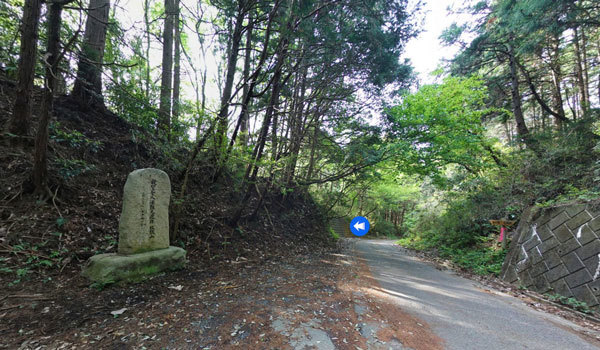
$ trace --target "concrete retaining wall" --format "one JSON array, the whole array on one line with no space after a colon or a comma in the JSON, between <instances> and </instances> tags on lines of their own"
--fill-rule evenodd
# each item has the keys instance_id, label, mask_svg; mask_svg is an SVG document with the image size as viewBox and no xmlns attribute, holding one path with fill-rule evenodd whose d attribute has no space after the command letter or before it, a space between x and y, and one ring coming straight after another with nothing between
<instances>
[{"instance_id":1,"label":"concrete retaining wall","mask_svg":"<svg viewBox=\"0 0 600 350\"><path fill-rule=\"evenodd\" d=\"M600 203L589 203L587 204L575 204L544 208L532 207L525 211L514 235L501 273L501 278L508 282L527 287L541 293L558 294L584 301L595 310L600 310L600 237Z\"/></svg>"}]
</instances>

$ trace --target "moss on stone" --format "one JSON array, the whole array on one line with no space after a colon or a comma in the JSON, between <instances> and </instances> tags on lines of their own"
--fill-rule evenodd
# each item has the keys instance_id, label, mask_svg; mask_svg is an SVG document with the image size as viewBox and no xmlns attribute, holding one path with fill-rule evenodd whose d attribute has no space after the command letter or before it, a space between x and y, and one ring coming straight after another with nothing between
<instances>
[{"instance_id":1,"label":"moss on stone","mask_svg":"<svg viewBox=\"0 0 600 350\"><path fill-rule=\"evenodd\" d=\"M95 283L104 284L118 283L137 282L156 274L165 271L181 269L185 266L185 261L186 251L180 248L171 246L169 248L151 251L138 254L127 255L109 254L102 254L91 257L82 271L82 275L88 278Z\"/></svg>"}]
</instances>

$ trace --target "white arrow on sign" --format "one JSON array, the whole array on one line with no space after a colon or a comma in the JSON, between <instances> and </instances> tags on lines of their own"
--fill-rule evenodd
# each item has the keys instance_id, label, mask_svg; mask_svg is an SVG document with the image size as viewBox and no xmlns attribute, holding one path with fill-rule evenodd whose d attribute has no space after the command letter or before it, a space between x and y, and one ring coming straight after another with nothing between
<instances>
[{"instance_id":1,"label":"white arrow on sign","mask_svg":"<svg viewBox=\"0 0 600 350\"><path fill-rule=\"evenodd\" d=\"M365 230L365 222L357 222L356 224L355 222L354 228L357 230Z\"/></svg>"}]
</instances>

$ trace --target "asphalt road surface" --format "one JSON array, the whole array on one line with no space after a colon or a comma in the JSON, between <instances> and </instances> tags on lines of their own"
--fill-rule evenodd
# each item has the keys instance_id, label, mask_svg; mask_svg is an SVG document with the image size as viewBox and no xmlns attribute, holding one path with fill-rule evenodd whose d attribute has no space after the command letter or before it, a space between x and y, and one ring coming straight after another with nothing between
<instances>
[{"instance_id":1,"label":"asphalt road surface","mask_svg":"<svg viewBox=\"0 0 600 350\"><path fill-rule=\"evenodd\" d=\"M598 349L598 347L586 341L571 330L577 326L556 316L536 311L528 307L520 300L511 296L485 292L477 282L459 277L450 271L441 271L411 256L391 241L375 240L356 240L356 249L361 257L365 259L382 292L388 294L393 302L398 304L402 309L427 322L435 334L444 340L446 349L483 349L487 350L500 349L504 350L511 349Z\"/></svg>"}]
</instances>

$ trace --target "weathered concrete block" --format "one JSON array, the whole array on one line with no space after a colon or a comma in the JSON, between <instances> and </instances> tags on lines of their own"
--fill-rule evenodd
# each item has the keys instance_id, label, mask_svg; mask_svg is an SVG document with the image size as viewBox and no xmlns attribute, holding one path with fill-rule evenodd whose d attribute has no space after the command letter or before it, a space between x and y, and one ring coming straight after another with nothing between
<instances>
[{"instance_id":1,"label":"weathered concrete block","mask_svg":"<svg viewBox=\"0 0 600 350\"><path fill-rule=\"evenodd\" d=\"M540 239L537 236L533 237L524 243L523 246L526 251L529 251L535 247L542 243Z\"/></svg>"},{"instance_id":2,"label":"weathered concrete block","mask_svg":"<svg viewBox=\"0 0 600 350\"><path fill-rule=\"evenodd\" d=\"M504 275L502 275L502 279L510 283L515 283L517 280L518 282L518 277L516 273L515 269L510 268L505 271Z\"/></svg>"},{"instance_id":3,"label":"weathered concrete block","mask_svg":"<svg viewBox=\"0 0 600 350\"><path fill-rule=\"evenodd\" d=\"M600 263L600 251L599 254L591 256L588 259L582 260L583 264L592 275L595 275L595 272L599 269ZM600 279L600 275L598 278Z\"/></svg>"},{"instance_id":4,"label":"weathered concrete block","mask_svg":"<svg viewBox=\"0 0 600 350\"><path fill-rule=\"evenodd\" d=\"M574 237L570 229L565 225L563 224L553 230L553 232L555 236L560 242L564 242Z\"/></svg>"},{"instance_id":5,"label":"weathered concrete block","mask_svg":"<svg viewBox=\"0 0 600 350\"><path fill-rule=\"evenodd\" d=\"M535 290L541 293L544 293L550 290L551 288L550 284L548 282L544 276L545 275L541 275L534 278L534 282L533 287L534 285Z\"/></svg>"},{"instance_id":6,"label":"weathered concrete block","mask_svg":"<svg viewBox=\"0 0 600 350\"><path fill-rule=\"evenodd\" d=\"M553 237L553 235L552 233L547 226L548 225L541 225L541 226L537 228L537 231L538 235L542 241L544 241Z\"/></svg>"},{"instance_id":7,"label":"weathered concrete block","mask_svg":"<svg viewBox=\"0 0 600 350\"><path fill-rule=\"evenodd\" d=\"M596 279L596 280L591 282L588 284L587 285L590 289L593 294L597 297L600 297L600 279Z\"/></svg>"},{"instance_id":8,"label":"weathered concrete block","mask_svg":"<svg viewBox=\"0 0 600 350\"><path fill-rule=\"evenodd\" d=\"M553 282L569 274L569 272L563 264L562 264L553 268L544 274L549 282Z\"/></svg>"},{"instance_id":9,"label":"weathered concrete block","mask_svg":"<svg viewBox=\"0 0 600 350\"><path fill-rule=\"evenodd\" d=\"M556 250L559 255L563 256L581 247L581 246L578 241L574 238L573 238L564 243L559 246Z\"/></svg>"},{"instance_id":10,"label":"weathered concrete block","mask_svg":"<svg viewBox=\"0 0 600 350\"><path fill-rule=\"evenodd\" d=\"M550 283L551 286L554 292L561 295L568 297L570 297L573 295L570 288L568 286L564 280L565 279L560 279Z\"/></svg>"},{"instance_id":11,"label":"weathered concrete block","mask_svg":"<svg viewBox=\"0 0 600 350\"><path fill-rule=\"evenodd\" d=\"M581 245L584 245L592 241L597 239L597 237L595 233L590 229L589 225L584 225L573 231L574 234L576 238Z\"/></svg>"},{"instance_id":12,"label":"weathered concrete block","mask_svg":"<svg viewBox=\"0 0 600 350\"><path fill-rule=\"evenodd\" d=\"M592 280L592 276L590 274L587 269L582 269L565 277L565 281L569 286L572 289L576 287L591 281Z\"/></svg>"},{"instance_id":13,"label":"weathered concrete block","mask_svg":"<svg viewBox=\"0 0 600 350\"><path fill-rule=\"evenodd\" d=\"M584 260L590 257L599 253L600 253L600 240L595 240L577 249L576 252L580 259Z\"/></svg>"},{"instance_id":14,"label":"weathered concrete block","mask_svg":"<svg viewBox=\"0 0 600 350\"><path fill-rule=\"evenodd\" d=\"M186 251L180 248L171 246L165 249L156 250L132 255L102 254L96 255L90 258L83 270L82 275L97 283L108 284L112 283L138 281L163 271L176 270L184 267L186 259Z\"/></svg>"},{"instance_id":15,"label":"weathered concrete block","mask_svg":"<svg viewBox=\"0 0 600 350\"><path fill-rule=\"evenodd\" d=\"M502 278L513 283L518 283L542 293L551 289L562 296L573 297L585 302L596 310L600 310L599 298L600 294L600 200L583 204L569 204L551 208L535 208L526 210L520 220L516 237L512 242L502 269ZM516 275L519 282L513 282Z\"/></svg>"},{"instance_id":16,"label":"weathered concrete block","mask_svg":"<svg viewBox=\"0 0 600 350\"><path fill-rule=\"evenodd\" d=\"M548 267L546 265L544 261L532 266L529 270L530 276L535 279L535 277L544 273L547 271L548 271Z\"/></svg>"},{"instance_id":17,"label":"weathered concrete block","mask_svg":"<svg viewBox=\"0 0 600 350\"><path fill-rule=\"evenodd\" d=\"M530 269L532 266L533 265L531 259L523 259L525 260L520 260L516 265L516 269L517 273Z\"/></svg>"},{"instance_id":18,"label":"weathered concrete block","mask_svg":"<svg viewBox=\"0 0 600 350\"><path fill-rule=\"evenodd\" d=\"M570 217L574 217L578 214L582 212L586 208L586 204L578 204L574 205L571 205L567 206L565 210Z\"/></svg>"},{"instance_id":19,"label":"weathered concrete block","mask_svg":"<svg viewBox=\"0 0 600 350\"><path fill-rule=\"evenodd\" d=\"M550 269L551 269L560 264L561 264L561 259L555 249L549 251L544 253L543 258L549 270Z\"/></svg>"},{"instance_id":20,"label":"weathered concrete block","mask_svg":"<svg viewBox=\"0 0 600 350\"><path fill-rule=\"evenodd\" d=\"M575 272L579 270L584 267L583 263L576 254L575 252L572 252L562 257L562 260L564 264L569 271L571 273Z\"/></svg>"},{"instance_id":21,"label":"weathered concrete block","mask_svg":"<svg viewBox=\"0 0 600 350\"><path fill-rule=\"evenodd\" d=\"M561 213L556 216L548 222L548 226L550 230L553 230L568 220L569 220L569 216L565 213L567 212L562 211Z\"/></svg>"},{"instance_id":22,"label":"weathered concrete block","mask_svg":"<svg viewBox=\"0 0 600 350\"><path fill-rule=\"evenodd\" d=\"M509 256L508 257L508 253L503 266L507 264L516 265L522 258L520 255L523 253L521 252L517 252L513 254ZM510 254L510 251L509 252Z\"/></svg>"},{"instance_id":23,"label":"weathered concrete block","mask_svg":"<svg viewBox=\"0 0 600 350\"><path fill-rule=\"evenodd\" d=\"M576 288L572 289L573 296L578 300L586 302L588 306L592 307L597 305L599 304L597 299L594 295L590 290L587 285L583 285L583 286Z\"/></svg>"},{"instance_id":24,"label":"weathered concrete block","mask_svg":"<svg viewBox=\"0 0 600 350\"><path fill-rule=\"evenodd\" d=\"M587 211L582 211L574 217L567 221L566 224L569 229L574 230L578 228L592 219L591 215L586 212Z\"/></svg>"},{"instance_id":25,"label":"weathered concrete block","mask_svg":"<svg viewBox=\"0 0 600 350\"><path fill-rule=\"evenodd\" d=\"M536 208L537 210L537 214L539 215L533 215L529 218L526 218L528 222L534 222L538 223L539 226L546 224L552 219L553 219L556 214L557 209L553 208L546 208L542 209ZM536 211L535 208L534 211Z\"/></svg>"},{"instance_id":26,"label":"weathered concrete block","mask_svg":"<svg viewBox=\"0 0 600 350\"><path fill-rule=\"evenodd\" d=\"M530 232L534 229L528 226L530 225L522 226L520 224L517 230L517 234L519 238L519 244L521 244L527 241L532 237Z\"/></svg>"},{"instance_id":27,"label":"weathered concrete block","mask_svg":"<svg viewBox=\"0 0 600 350\"><path fill-rule=\"evenodd\" d=\"M533 280L529 274L527 269L524 271L518 273L519 279L519 284L526 287L531 287L529 286L533 285Z\"/></svg>"},{"instance_id":28,"label":"weathered concrete block","mask_svg":"<svg viewBox=\"0 0 600 350\"><path fill-rule=\"evenodd\" d=\"M529 258L531 261L532 265L539 264L537 263L541 262L544 258L539 251L539 249L535 248L533 248L528 252Z\"/></svg>"},{"instance_id":29,"label":"weathered concrete block","mask_svg":"<svg viewBox=\"0 0 600 350\"><path fill-rule=\"evenodd\" d=\"M598 216L592 220L588 223L589 226L593 231L598 232L600 231L600 216Z\"/></svg>"},{"instance_id":30,"label":"weathered concrete block","mask_svg":"<svg viewBox=\"0 0 600 350\"><path fill-rule=\"evenodd\" d=\"M517 253L516 255L515 253L516 258L516 262L520 264L522 264L521 261L528 258L528 253L523 250L525 249L520 249Z\"/></svg>"},{"instance_id":31,"label":"weathered concrete block","mask_svg":"<svg viewBox=\"0 0 600 350\"><path fill-rule=\"evenodd\" d=\"M120 218L118 250L119 254L132 254L165 248L169 247L169 225L168 214L171 189L169 178L165 172L158 169L149 168L136 170L130 173L124 187L122 214Z\"/></svg>"},{"instance_id":32,"label":"weathered concrete block","mask_svg":"<svg viewBox=\"0 0 600 350\"><path fill-rule=\"evenodd\" d=\"M539 249L542 254L542 256L546 252L554 248L559 245L559 241L555 238L550 238L538 246Z\"/></svg>"}]
</instances>

